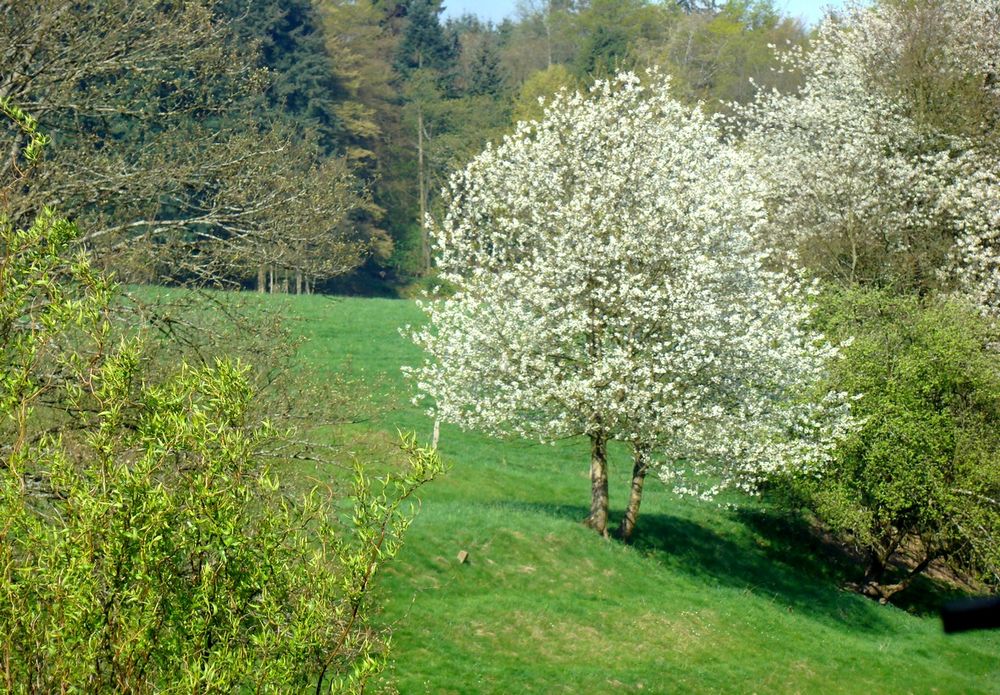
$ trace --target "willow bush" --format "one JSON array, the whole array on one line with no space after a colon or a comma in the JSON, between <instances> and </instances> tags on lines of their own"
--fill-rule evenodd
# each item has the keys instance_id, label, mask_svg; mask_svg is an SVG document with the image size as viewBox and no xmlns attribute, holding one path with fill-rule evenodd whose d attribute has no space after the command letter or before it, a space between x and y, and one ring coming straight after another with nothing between
<instances>
[{"instance_id":1,"label":"willow bush","mask_svg":"<svg viewBox=\"0 0 1000 695\"><path fill-rule=\"evenodd\" d=\"M278 691L359 692L378 675L387 658L388 634L373 621L379 605L372 592L377 571L396 554L411 516L408 500L441 469L436 454L403 437L407 465L381 479L371 479L359 463L347 496L314 490L298 495L278 480L273 460L261 454L289 435L260 416L250 366L229 359L195 367L182 362L167 376L151 377L140 331L115 325L115 284L93 268L87 255L75 247L76 227L47 209L25 230L4 218L0 194L0 635L0 687L6 692L191 692ZM9 191L27 172L45 141L30 118L6 101L2 113L37 148L22 153L16 177L0 190Z\"/></svg>"}]
</instances>

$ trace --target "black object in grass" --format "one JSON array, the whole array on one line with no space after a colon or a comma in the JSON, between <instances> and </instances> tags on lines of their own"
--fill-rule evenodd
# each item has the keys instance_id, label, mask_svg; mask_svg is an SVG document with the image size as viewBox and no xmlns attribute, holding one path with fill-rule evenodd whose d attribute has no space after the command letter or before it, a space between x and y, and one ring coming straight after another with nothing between
<instances>
[{"instance_id":1,"label":"black object in grass","mask_svg":"<svg viewBox=\"0 0 1000 695\"><path fill-rule=\"evenodd\" d=\"M941 611L941 615L945 633L951 633L982 629L1000 629L1000 597L965 600L952 602L944 606Z\"/></svg>"}]
</instances>

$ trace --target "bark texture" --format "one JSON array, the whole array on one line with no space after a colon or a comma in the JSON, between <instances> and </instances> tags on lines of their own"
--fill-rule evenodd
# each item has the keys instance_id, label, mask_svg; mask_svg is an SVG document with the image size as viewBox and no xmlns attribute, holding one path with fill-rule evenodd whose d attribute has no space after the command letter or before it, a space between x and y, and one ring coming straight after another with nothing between
<instances>
[{"instance_id":1,"label":"bark texture","mask_svg":"<svg viewBox=\"0 0 1000 695\"><path fill-rule=\"evenodd\" d=\"M591 445L591 478L592 496L590 513L585 522L587 526L593 529L602 536L607 537L608 510L609 504L607 462L607 436L602 433L590 435Z\"/></svg>"},{"instance_id":2,"label":"bark texture","mask_svg":"<svg viewBox=\"0 0 1000 695\"><path fill-rule=\"evenodd\" d=\"M634 451L634 462L629 499L623 519L618 531L619 538L627 543L631 540L638 518L645 478L648 471L649 459L648 450L636 447Z\"/></svg>"}]
</instances>

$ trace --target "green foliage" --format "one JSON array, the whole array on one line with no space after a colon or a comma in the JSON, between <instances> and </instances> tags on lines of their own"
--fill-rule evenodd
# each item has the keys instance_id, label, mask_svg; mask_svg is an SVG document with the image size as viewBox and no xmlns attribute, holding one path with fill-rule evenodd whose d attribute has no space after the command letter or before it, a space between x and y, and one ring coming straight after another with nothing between
<instances>
[{"instance_id":1,"label":"green foliage","mask_svg":"<svg viewBox=\"0 0 1000 695\"><path fill-rule=\"evenodd\" d=\"M567 68L562 65L554 65L546 69L535 73L523 83L514 103L513 110L513 121L540 120L544 112L544 105L538 100L543 99L547 102L562 89L573 90L576 86L576 80Z\"/></svg>"},{"instance_id":2,"label":"green foliage","mask_svg":"<svg viewBox=\"0 0 1000 695\"><path fill-rule=\"evenodd\" d=\"M802 26L796 21L780 15L770 0L729 0L716 11L696 11L679 18L665 41L649 45L649 58L662 65L675 79L680 95L691 101L704 100L708 109L715 111L724 108L724 102L749 102L758 90L776 87L787 89L797 86L799 76L781 68L776 58L776 47L802 43L806 37Z\"/></svg>"},{"instance_id":3,"label":"green foliage","mask_svg":"<svg viewBox=\"0 0 1000 695\"><path fill-rule=\"evenodd\" d=\"M482 40L471 61L467 93L472 96L489 96L495 99L499 98L503 91L505 82L498 52L494 42Z\"/></svg>"},{"instance_id":4,"label":"green foliage","mask_svg":"<svg viewBox=\"0 0 1000 695\"><path fill-rule=\"evenodd\" d=\"M131 344L110 358L94 376L102 415L83 448L72 455L55 439L23 453L51 485L44 501L18 481L25 479L19 461L8 461L0 504L0 521L4 526L0 624L7 638L3 650L7 684L53 690L68 686L135 692L159 690L169 686L183 692L305 686L319 681L327 691L354 692L381 670L386 638L372 624L371 582L379 567L396 554L409 517L399 505L437 469L433 456L407 443L413 457L411 470L387 482L373 483L360 469L355 482L352 527L342 528L329 499L315 491L295 502L282 491L273 472L259 462L256 453L273 435L267 426L245 421L250 398L244 369L224 362L211 369L183 369L165 385L134 390L139 351Z\"/></svg>"},{"instance_id":5,"label":"green foliage","mask_svg":"<svg viewBox=\"0 0 1000 695\"><path fill-rule=\"evenodd\" d=\"M594 0L581 9L575 19L576 26L581 35L575 47L573 65L575 74L581 79L609 77L622 70L633 68L638 61L635 50L643 40L655 35L659 36L665 27L666 12L644 0Z\"/></svg>"},{"instance_id":6,"label":"green foliage","mask_svg":"<svg viewBox=\"0 0 1000 695\"><path fill-rule=\"evenodd\" d=\"M438 17L442 10L440 0L409 0L406 6L407 23L398 50L396 68L402 75L409 75L411 71L428 69L443 74L451 69L455 55L455 48L446 38Z\"/></svg>"},{"instance_id":7,"label":"green foliage","mask_svg":"<svg viewBox=\"0 0 1000 695\"><path fill-rule=\"evenodd\" d=\"M798 481L809 506L832 528L849 534L868 559L865 591L882 599L905 587L934 558L948 558L961 567L974 569L996 580L1000 579L1000 457L1000 376L988 326L973 309L955 300L893 295L879 291L845 290L828 296L822 307L820 320L829 334L850 341L834 375L835 387L860 396L853 409L865 421L859 431L841 447L835 463L821 478ZM912 556L911 575L890 586L890 562L898 552Z\"/></svg>"},{"instance_id":8,"label":"green foliage","mask_svg":"<svg viewBox=\"0 0 1000 695\"><path fill-rule=\"evenodd\" d=\"M83 255L66 253L77 234L75 227L47 209L25 230L16 229L0 216L0 319L0 432L12 443L9 455L15 456L28 439L28 418L36 400L52 398L51 392L64 383L67 371L80 372L80 360L66 349L66 342L86 340L90 351L99 355L109 332L100 319L109 300L112 289L108 282L94 272Z\"/></svg>"},{"instance_id":9,"label":"green foliage","mask_svg":"<svg viewBox=\"0 0 1000 695\"><path fill-rule=\"evenodd\" d=\"M422 266L423 260L421 242L421 231L420 226L414 223L396 230L397 238L394 244L393 254L389 261L392 265L398 278L416 279L422 276Z\"/></svg>"},{"instance_id":10,"label":"green foliage","mask_svg":"<svg viewBox=\"0 0 1000 695\"><path fill-rule=\"evenodd\" d=\"M267 68L270 79L262 98L260 118L264 122L276 116L290 119L301 127L307 124L317 129L322 146L327 154L337 150L350 130L341 123L338 105L346 100L347 90L340 82L332 57L326 47L326 39L320 16L310 0L224 0L213 7L215 11L231 20L243 46L256 47L257 66Z\"/></svg>"},{"instance_id":11,"label":"green foliage","mask_svg":"<svg viewBox=\"0 0 1000 695\"><path fill-rule=\"evenodd\" d=\"M0 98L0 112L16 125L24 136L28 137L28 143L22 150L22 155L27 162L33 163L37 160L42 151L49 143L49 138L38 130L37 121L29 114L25 112L9 98Z\"/></svg>"},{"instance_id":12,"label":"green foliage","mask_svg":"<svg viewBox=\"0 0 1000 695\"><path fill-rule=\"evenodd\" d=\"M224 359L203 367L181 365L159 383L147 381L141 338L122 338L110 320L114 287L73 250L76 228L46 210L27 231L0 224L0 520L0 682L6 692L220 692L314 688L319 692L359 692L383 669L389 636L373 622L378 606L373 591L375 574L397 553L410 520L412 495L441 469L436 455L404 436L405 466L377 480L358 462L347 505L326 487L300 492L281 484L264 449L279 445L284 434L256 415L250 368Z\"/></svg>"},{"instance_id":13,"label":"green foliage","mask_svg":"<svg viewBox=\"0 0 1000 695\"><path fill-rule=\"evenodd\" d=\"M596 27L594 31L587 37L584 47L578 54L576 66L577 75L605 78L632 67L628 56L629 38L624 29L613 25L609 26L603 24Z\"/></svg>"}]
</instances>

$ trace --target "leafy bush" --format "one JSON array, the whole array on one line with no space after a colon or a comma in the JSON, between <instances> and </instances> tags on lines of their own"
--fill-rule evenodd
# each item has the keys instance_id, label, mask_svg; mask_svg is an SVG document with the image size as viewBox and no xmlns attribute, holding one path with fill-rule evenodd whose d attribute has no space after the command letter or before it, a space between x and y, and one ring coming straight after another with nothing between
<instances>
[{"instance_id":1,"label":"leafy bush","mask_svg":"<svg viewBox=\"0 0 1000 695\"><path fill-rule=\"evenodd\" d=\"M997 581L1000 576L1000 454L1000 374L995 353L989 349L990 327L972 307L951 299L896 296L880 291L844 290L825 299L821 321L829 336L853 337L836 369L834 388L861 395L853 410L864 422L858 431L839 446L835 462L822 477L797 480L796 487L816 514L833 529L848 533L867 559L863 591L883 600L902 589L938 557ZM905 574L893 581L892 562L900 552L915 556Z\"/></svg>"},{"instance_id":2,"label":"leafy bush","mask_svg":"<svg viewBox=\"0 0 1000 695\"><path fill-rule=\"evenodd\" d=\"M0 597L0 681L7 692L49 692L80 689L95 692L282 690L309 688L330 692L357 692L383 667L387 636L374 625L373 577L397 551L409 518L407 499L440 469L437 456L405 439L406 469L375 482L357 468L348 518L337 512L336 500L315 490L299 497L284 488L260 451L284 434L252 414L253 393L247 367L224 360L198 369L182 364L161 383L145 383L141 339L122 339L109 319L114 287L91 268L85 255L71 253L75 228L48 211L25 231L0 222Z\"/></svg>"}]
</instances>

